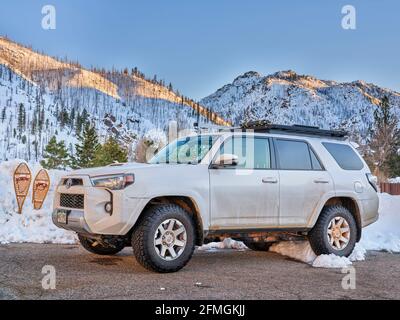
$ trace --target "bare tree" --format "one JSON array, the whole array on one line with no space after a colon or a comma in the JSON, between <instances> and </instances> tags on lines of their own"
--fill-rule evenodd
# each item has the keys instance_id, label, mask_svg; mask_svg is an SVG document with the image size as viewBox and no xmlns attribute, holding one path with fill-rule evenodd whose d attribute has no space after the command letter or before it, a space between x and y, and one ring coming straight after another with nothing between
<instances>
[{"instance_id":1,"label":"bare tree","mask_svg":"<svg viewBox=\"0 0 400 320\"><path fill-rule=\"evenodd\" d=\"M387 179L388 169L388 162L391 156L398 151L400 140L400 133L398 126L399 121L393 113L388 97L386 95L381 101L380 106L374 111L374 124L373 133L369 144L363 151L367 161L371 166L374 173L381 181Z\"/></svg>"}]
</instances>

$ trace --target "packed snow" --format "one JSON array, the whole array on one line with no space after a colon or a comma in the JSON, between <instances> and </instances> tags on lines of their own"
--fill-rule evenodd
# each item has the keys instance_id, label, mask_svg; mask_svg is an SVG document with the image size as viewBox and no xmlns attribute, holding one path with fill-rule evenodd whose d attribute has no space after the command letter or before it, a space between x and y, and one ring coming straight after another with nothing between
<instances>
[{"instance_id":1,"label":"packed snow","mask_svg":"<svg viewBox=\"0 0 400 320\"><path fill-rule=\"evenodd\" d=\"M246 250L247 248L243 242L234 240L229 238L225 238L222 242L212 242L204 245L198 248L198 250L203 251L216 251L222 249L227 249Z\"/></svg>"},{"instance_id":2,"label":"packed snow","mask_svg":"<svg viewBox=\"0 0 400 320\"><path fill-rule=\"evenodd\" d=\"M57 228L51 220L53 194L58 181L64 171L50 170L51 187L42 209L35 211L33 207L30 193L25 202L22 216L17 213L17 204L13 187L12 175L15 169L22 160L13 160L0 163L0 208L0 244L15 243L45 243L68 244L76 243L76 235L72 232ZM309 264L314 267L329 268L340 268L350 265L355 261L363 261L368 250L380 250L396 253L400 252L400 196L393 196L386 194L379 194L380 200L380 217L377 222L363 229L363 235L361 240L356 246L352 254L349 258L326 255L316 256L307 241L280 242L271 246L270 251L278 253ZM246 246L242 242L228 239L221 242L214 242L201 246L197 250L209 252L225 249L246 250ZM41 167L37 164L32 167L32 180Z\"/></svg>"},{"instance_id":3,"label":"packed snow","mask_svg":"<svg viewBox=\"0 0 400 320\"><path fill-rule=\"evenodd\" d=\"M380 216L378 221L364 229L362 239L360 243L366 250L383 250L396 253L400 252L400 196L392 196L388 194L380 194L380 209L379 207Z\"/></svg>"},{"instance_id":4,"label":"packed snow","mask_svg":"<svg viewBox=\"0 0 400 320\"><path fill-rule=\"evenodd\" d=\"M21 161L20 160L4 161L0 165L0 185L2 186L0 190L0 244L15 243L46 243L69 244L76 242L76 237L74 233L59 228L54 225L51 219L52 205L52 201L54 190L59 179L63 172L55 170L50 170L49 174L51 181L51 186L47 197L41 210L34 210L30 193L25 201L22 215L17 213L17 204L12 179L14 170ZM41 168L38 164L32 168L32 181L35 175Z\"/></svg>"},{"instance_id":5,"label":"packed snow","mask_svg":"<svg viewBox=\"0 0 400 320\"><path fill-rule=\"evenodd\" d=\"M281 254L300 261L310 264L315 260L316 256L311 248L311 247L307 241L285 241L274 244L270 247L269 251Z\"/></svg>"}]
</instances>

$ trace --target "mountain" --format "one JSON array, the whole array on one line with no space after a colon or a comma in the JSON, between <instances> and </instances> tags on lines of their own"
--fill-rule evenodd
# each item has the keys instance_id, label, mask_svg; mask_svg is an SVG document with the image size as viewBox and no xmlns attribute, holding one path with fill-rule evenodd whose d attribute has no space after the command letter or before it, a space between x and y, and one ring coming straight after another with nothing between
<instances>
[{"instance_id":1,"label":"mountain","mask_svg":"<svg viewBox=\"0 0 400 320\"><path fill-rule=\"evenodd\" d=\"M179 128L191 128L196 121L204 124L213 123L220 125L229 125L230 123L196 102L172 90L172 86L165 86L163 81L149 80L138 69L120 71L99 69L87 70L75 62L53 58L16 43L0 36L0 160L19 158L29 161L38 161L41 157L44 148L54 134L58 140L64 140L72 153L82 121L87 120L94 122L103 141L107 136L112 135L131 149L131 158L133 157L135 142L149 130L161 131L167 127L169 121L176 120Z\"/></svg>"},{"instance_id":2,"label":"mountain","mask_svg":"<svg viewBox=\"0 0 400 320\"><path fill-rule=\"evenodd\" d=\"M285 124L297 124L318 126L322 128L343 129L347 130L354 134L365 138L369 134L373 119L374 110L378 107L382 97L387 96L396 113L400 117L400 93L382 88L375 85L359 81L348 83L340 83L333 81L320 80L314 77L306 75L299 75L290 70L275 73L271 75L265 76L253 71L244 74L238 77L230 84L226 85L199 102L224 118L230 120L235 125L251 120L268 120L274 123Z\"/></svg>"},{"instance_id":3,"label":"mountain","mask_svg":"<svg viewBox=\"0 0 400 320\"><path fill-rule=\"evenodd\" d=\"M198 103L180 94L162 81L148 78L137 69L126 70L85 69L77 62L50 57L0 36L0 161L17 158L33 162L40 160L45 147L52 136L64 141L72 154L83 122L90 121L95 124L102 141L111 135L129 149L130 160L134 159L136 142L143 137L147 140L165 141L165 134L169 121L177 121L179 129L192 128L195 121L201 124L236 125L251 120L268 120L275 123L314 125L324 128L338 128L347 130L361 139L369 137L374 114L384 96L388 97L396 113L400 118L400 93L361 81L345 83L318 79L307 75L300 75L291 70L279 72L265 76L253 71L245 73Z\"/></svg>"}]
</instances>

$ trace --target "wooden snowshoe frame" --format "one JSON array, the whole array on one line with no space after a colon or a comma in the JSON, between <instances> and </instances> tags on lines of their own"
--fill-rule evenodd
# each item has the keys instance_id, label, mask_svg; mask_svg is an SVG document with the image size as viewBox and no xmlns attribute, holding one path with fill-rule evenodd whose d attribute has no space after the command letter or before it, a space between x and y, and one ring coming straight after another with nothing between
<instances>
[{"instance_id":1,"label":"wooden snowshoe frame","mask_svg":"<svg viewBox=\"0 0 400 320\"><path fill-rule=\"evenodd\" d=\"M23 205L25 201L29 191L32 177L31 172L27 164L25 163L20 163L17 167L14 172L13 178L14 186L18 207L18 213L21 214L22 212Z\"/></svg>"},{"instance_id":2,"label":"wooden snowshoe frame","mask_svg":"<svg viewBox=\"0 0 400 320\"><path fill-rule=\"evenodd\" d=\"M41 169L37 174L34 180L33 185L33 193L32 200L33 206L35 210L40 210L42 207L48 193L50 186L50 179L48 174L46 170L45 169Z\"/></svg>"}]
</instances>

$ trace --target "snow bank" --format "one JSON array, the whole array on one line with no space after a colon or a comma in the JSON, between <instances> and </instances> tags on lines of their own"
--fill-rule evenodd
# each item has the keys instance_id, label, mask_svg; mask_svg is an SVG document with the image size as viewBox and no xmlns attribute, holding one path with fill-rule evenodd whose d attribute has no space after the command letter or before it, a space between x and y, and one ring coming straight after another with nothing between
<instances>
[{"instance_id":1,"label":"snow bank","mask_svg":"<svg viewBox=\"0 0 400 320\"><path fill-rule=\"evenodd\" d=\"M17 214L17 204L15 196L12 177L15 169L22 160L13 160L0 163L0 244L29 242L32 243L57 243L70 244L76 242L75 234L62 229L57 228L52 222L51 218L53 194L57 183L63 172L55 170L50 170L49 174L51 181L51 186L49 192L42 209L37 211L33 209L31 196L32 186L29 194L25 202L22 215ZM41 168L38 164L32 168L32 181L36 174Z\"/></svg>"},{"instance_id":2,"label":"snow bank","mask_svg":"<svg viewBox=\"0 0 400 320\"><path fill-rule=\"evenodd\" d=\"M348 266L352 264L352 263L349 258L344 257L340 257L334 254L329 254L331 255L321 255L317 257L316 258L312 263L312 266L318 268L343 268Z\"/></svg>"},{"instance_id":3,"label":"snow bank","mask_svg":"<svg viewBox=\"0 0 400 320\"><path fill-rule=\"evenodd\" d=\"M361 244L366 250L382 250L390 252L400 252L400 196L392 196L388 194L380 194L380 206L379 210L380 216L378 221L364 229Z\"/></svg>"},{"instance_id":4,"label":"snow bank","mask_svg":"<svg viewBox=\"0 0 400 320\"><path fill-rule=\"evenodd\" d=\"M225 238L222 242L212 242L204 245L198 248L198 250L203 251L214 251L222 249L228 249L243 250L247 249L243 242L234 240L229 238Z\"/></svg>"},{"instance_id":5,"label":"snow bank","mask_svg":"<svg viewBox=\"0 0 400 320\"><path fill-rule=\"evenodd\" d=\"M274 244L270 247L269 251L278 253L303 262L310 264L317 258L313 251L308 241L285 241Z\"/></svg>"},{"instance_id":6,"label":"snow bank","mask_svg":"<svg viewBox=\"0 0 400 320\"><path fill-rule=\"evenodd\" d=\"M316 256L311 247L308 241L290 241L286 242L282 242L272 245L269 251L278 253L292 258L311 265L314 267L325 268L342 268L351 265L355 261L361 261L365 260L366 249L362 245L358 243L355 248L353 252L349 258L344 257L340 257L333 254L329 255L324 255Z\"/></svg>"}]
</instances>

